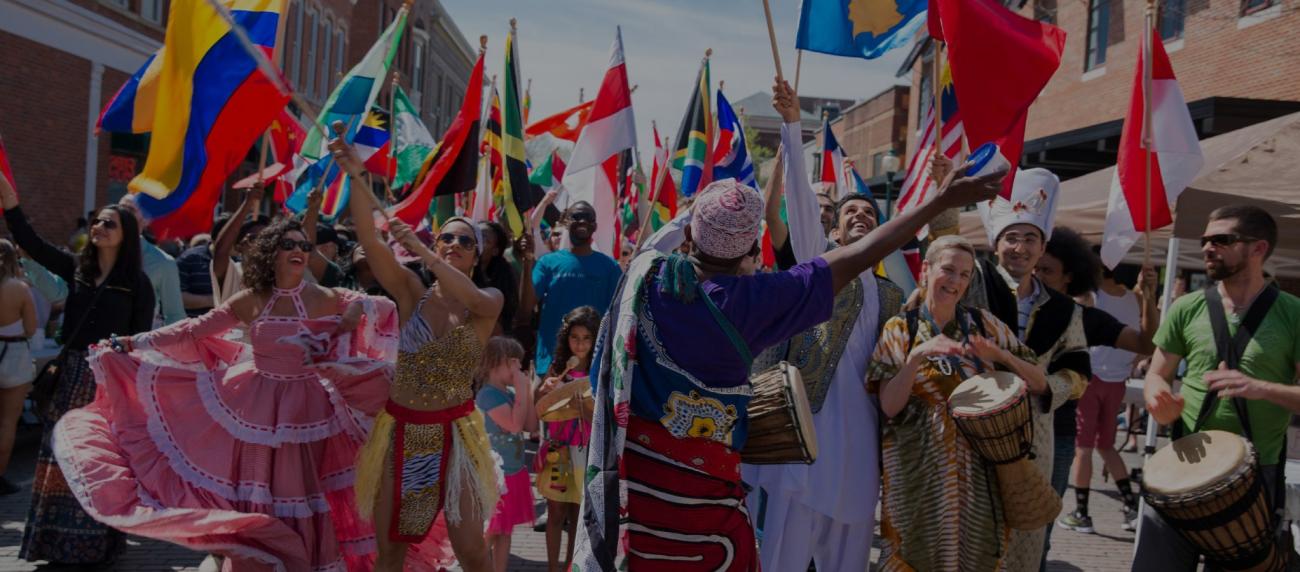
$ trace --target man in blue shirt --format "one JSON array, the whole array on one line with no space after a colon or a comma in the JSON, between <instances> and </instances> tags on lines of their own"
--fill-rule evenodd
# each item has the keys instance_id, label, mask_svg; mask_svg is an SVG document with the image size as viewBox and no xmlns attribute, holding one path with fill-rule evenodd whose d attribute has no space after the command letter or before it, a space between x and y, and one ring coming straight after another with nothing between
<instances>
[{"instance_id":1,"label":"man in blue shirt","mask_svg":"<svg viewBox=\"0 0 1300 572\"><path fill-rule=\"evenodd\" d=\"M536 357L536 370L540 375L550 367L558 333L564 316L573 309L583 306L593 306L603 315L609 306L621 276L621 270L617 262L609 256L593 249L592 242L597 225L595 208L585 201L577 201L567 209L564 216L571 247L542 256L537 262L532 273L532 280L540 308L540 316Z\"/></svg>"}]
</instances>

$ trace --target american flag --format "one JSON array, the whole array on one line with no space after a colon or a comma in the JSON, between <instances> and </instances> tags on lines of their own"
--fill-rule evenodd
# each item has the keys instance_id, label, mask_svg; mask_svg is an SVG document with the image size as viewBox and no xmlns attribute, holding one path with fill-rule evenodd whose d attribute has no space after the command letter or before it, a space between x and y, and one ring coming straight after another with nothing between
<instances>
[{"instance_id":1,"label":"american flag","mask_svg":"<svg viewBox=\"0 0 1300 572\"><path fill-rule=\"evenodd\" d=\"M897 212L900 214L923 203L936 192L937 186L930 177L930 165L935 153L936 125L933 99L922 119L918 145L910 160L904 182L900 191ZM949 70L945 64L941 77L942 95L943 131L942 146L945 156L954 160L963 150L964 130ZM921 230L920 237L928 233L928 227Z\"/></svg>"}]
</instances>

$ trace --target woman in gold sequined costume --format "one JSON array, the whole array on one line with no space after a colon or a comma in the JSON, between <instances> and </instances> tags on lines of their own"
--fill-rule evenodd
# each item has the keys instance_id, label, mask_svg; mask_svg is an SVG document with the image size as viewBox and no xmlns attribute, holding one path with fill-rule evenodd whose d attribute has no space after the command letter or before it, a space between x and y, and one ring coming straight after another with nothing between
<instances>
[{"instance_id":1,"label":"woman in gold sequined costume","mask_svg":"<svg viewBox=\"0 0 1300 572\"><path fill-rule=\"evenodd\" d=\"M427 561L438 557L428 531L439 513L445 509L450 542L461 568L473 572L489 570L491 562L483 537L484 521L492 513L499 495L498 470L493 459L481 414L474 409L473 375L503 305L503 294L494 288L478 289L470 278L482 248L476 224L459 217L444 222L432 251L422 243L409 226L394 218L389 223L389 232L403 247L420 258L437 279L427 290L416 274L399 263L390 246L381 240L372 215L377 206L370 192L351 192L350 209L360 242L368 254L369 263L381 286L396 300L402 332L396 373L386 408L380 413L358 462L357 499L361 515L374 518L379 553L376 570L401 572L410 547L411 558ZM329 145L335 159L350 175L355 189L370 189L361 161L348 145L335 138Z\"/></svg>"}]
</instances>

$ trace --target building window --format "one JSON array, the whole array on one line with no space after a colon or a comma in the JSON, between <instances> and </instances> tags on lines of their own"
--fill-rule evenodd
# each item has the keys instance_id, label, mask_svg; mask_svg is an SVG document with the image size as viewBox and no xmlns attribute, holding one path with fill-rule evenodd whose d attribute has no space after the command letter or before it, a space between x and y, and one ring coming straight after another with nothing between
<instances>
[{"instance_id":1,"label":"building window","mask_svg":"<svg viewBox=\"0 0 1300 572\"><path fill-rule=\"evenodd\" d=\"M140 9L141 16L146 20L153 23L160 24L164 23L164 10L162 0L141 0Z\"/></svg>"},{"instance_id":2,"label":"building window","mask_svg":"<svg viewBox=\"0 0 1300 572\"><path fill-rule=\"evenodd\" d=\"M1183 37L1186 11L1186 0L1161 0L1159 7L1158 19L1159 23L1158 28L1162 40L1166 41L1175 40Z\"/></svg>"},{"instance_id":3,"label":"building window","mask_svg":"<svg viewBox=\"0 0 1300 572\"><path fill-rule=\"evenodd\" d=\"M1277 3L1277 0L1242 0L1242 6L1241 13L1243 16L1252 14L1271 7Z\"/></svg>"},{"instance_id":4,"label":"building window","mask_svg":"<svg viewBox=\"0 0 1300 572\"><path fill-rule=\"evenodd\" d=\"M1057 0L1035 0L1034 7L1034 19L1046 23L1055 25L1057 20Z\"/></svg>"},{"instance_id":5,"label":"building window","mask_svg":"<svg viewBox=\"0 0 1300 572\"><path fill-rule=\"evenodd\" d=\"M1106 60L1106 50L1108 41L1109 19L1110 12L1109 8L1110 0L1090 0L1089 5L1088 31L1086 39L1086 48L1085 71L1089 71L1104 65Z\"/></svg>"},{"instance_id":6,"label":"building window","mask_svg":"<svg viewBox=\"0 0 1300 572\"><path fill-rule=\"evenodd\" d=\"M426 69L427 65L426 58L429 40L421 25L417 24L412 40L412 72L410 76L411 94L413 102L418 109L424 109L423 96L426 89L427 81Z\"/></svg>"},{"instance_id":7,"label":"building window","mask_svg":"<svg viewBox=\"0 0 1300 572\"><path fill-rule=\"evenodd\" d=\"M102 0L108 4L126 10L130 10L130 0Z\"/></svg>"},{"instance_id":8,"label":"building window","mask_svg":"<svg viewBox=\"0 0 1300 572\"><path fill-rule=\"evenodd\" d=\"M323 97L330 92L332 85L335 80L332 76L332 67L330 62L333 51L332 47L333 33L333 22L331 16L326 15L321 23L322 47L320 54L319 62L312 65L319 65L321 69L318 86L316 92Z\"/></svg>"},{"instance_id":9,"label":"building window","mask_svg":"<svg viewBox=\"0 0 1300 572\"><path fill-rule=\"evenodd\" d=\"M303 2L293 2L290 7L291 13L291 28L288 33L291 39L291 49L286 52L287 61L285 66L288 70L290 79L296 90L301 87L301 64L303 17Z\"/></svg>"},{"instance_id":10,"label":"building window","mask_svg":"<svg viewBox=\"0 0 1300 572\"><path fill-rule=\"evenodd\" d=\"M319 39L318 14L314 8L307 11L306 27L309 37L307 45L306 54L303 64L306 71L306 76L302 86L302 91L309 97L315 97L315 87L316 83Z\"/></svg>"},{"instance_id":11,"label":"building window","mask_svg":"<svg viewBox=\"0 0 1300 572\"><path fill-rule=\"evenodd\" d=\"M346 33L341 26L336 32L334 65L333 70L333 76L337 81L341 80L346 60Z\"/></svg>"}]
</instances>

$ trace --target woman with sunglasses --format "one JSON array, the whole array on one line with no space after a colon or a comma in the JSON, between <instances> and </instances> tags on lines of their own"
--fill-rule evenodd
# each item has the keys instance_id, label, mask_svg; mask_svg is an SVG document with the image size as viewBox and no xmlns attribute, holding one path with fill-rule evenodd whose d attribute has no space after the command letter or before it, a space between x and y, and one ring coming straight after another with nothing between
<instances>
[{"instance_id":1,"label":"woman with sunglasses","mask_svg":"<svg viewBox=\"0 0 1300 572\"><path fill-rule=\"evenodd\" d=\"M352 489L356 456L367 435L367 418L375 414L386 398L396 352L397 324L395 309L390 301L345 290L327 289L305 280L312 244L297 221L278 220L263 230L245 250L243 290L209 313L133 337L112 337L92 350L89 360L101 388L93 404L65 416L55 429L55 454L73 492L91 516L124 532L160 539L230 559L231 570L360 570L373 565L373 529L356 515ZM247 328L246 343L225 338L233 328Z\"/></svg>"},{"instance_id":2,"label":"woman with sunglasses","mask_svg":"<svg viewBox=\"0 0 1300 572\"><path fill-rule=\"evenodd\" d=\"M17 194L4 177L0 177L0 206L15 241L32 259L66 281L69 289L61 338L64 348L57 359L58 379L42 380L54 387L36 388L50 397L38 399L38 414L42 417L43 431L33 484L32 498L19 556L30 561L43 560L59 564L90 566L111 564L124 546L122 535L87 515L69 491L52 451L52 433L56 422L68 411L88 404L95 395L96 385L86 361L88 346L113 334L131 335L152 328L155 302L152 287L143 271L139 229L133 215L117 205L108 205L95 212L90 221L89 239L78 254L70 254L39 236L21 209Z\"/></svg>"},{"instance_id":3,"label":"woman with sunglasses","mask_svg":"<svg viewBox=\"0 0 1300 572\"><path fill-rule=\"evenodd\" d=\"M443 222L432 251L418 239L410 227L395 218L388 222L389 232L407 250L420 257L436 279L427 289L415 272L401 265L380 237L374 222L375 201L370 192L351 192L351 216L375 277L396 302L402 331L396 373L388 403L379 415L358 465L357 494L360 512L374 521L379 548L377 570L401 572L410 545L418 545L416 557L425 560L442 540L428 533L436 517L445 510L451 546L462 569L472 572L489 571L491 563L483 535L485 519L493 513L498 497L498 466L493 460L482 414L475 409L473 375L503 307L503 295L495 288L478 288L471 278L483 246L477 224L458 216ZM336 162L351 175L354 190L371 188L355 150L337 138L329 143Z\"/></svg>"}]
</instances>

